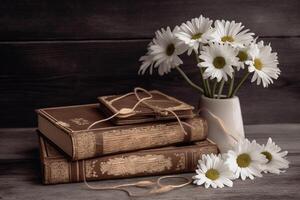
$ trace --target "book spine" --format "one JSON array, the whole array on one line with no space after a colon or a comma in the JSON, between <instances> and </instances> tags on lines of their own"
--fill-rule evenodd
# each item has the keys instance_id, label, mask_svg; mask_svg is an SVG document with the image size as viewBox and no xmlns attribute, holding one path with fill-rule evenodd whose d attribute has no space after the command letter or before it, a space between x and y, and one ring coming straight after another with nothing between
<instances>
[{"instance_id":1,"label":"book spine","mask_svg":"<svg viewBox=\"0 0 300 200\"><path fill-rule=\"evenodd\" d=\"M190 119L184 121L188 123L194 128L184 125L184 128L188 134L184 134L178 122L172 122L157 124L150 124L131 127L107 130L99 130L74 133L73 142L74 149L73 160L80 160L104 155L128 152L136 150L153 148L166 146L179 143L185 143L203 140L207 138L207 122L201 118L198 117Z\"/></svg>"},{"instance_id":2,"label":"book spine","mask_svg":"<svg viewBox=\"0 0 300 200\"><path fill-rule=\"evenodd\" d=\"M88 181L95 180L99 180L134 177L153 175L161 175L181 173L195 171L197 164L197 162L203 154L218 153L218 148L214 145L210 144L205 146L171 149L157 150L153 150L109 156L79 161L69 161L63 158L52 159L47 159L42 163L44 174L44 184L53 184L75 182L79 182L83 181L83 174Z\"/></svg>"}]
</instances>

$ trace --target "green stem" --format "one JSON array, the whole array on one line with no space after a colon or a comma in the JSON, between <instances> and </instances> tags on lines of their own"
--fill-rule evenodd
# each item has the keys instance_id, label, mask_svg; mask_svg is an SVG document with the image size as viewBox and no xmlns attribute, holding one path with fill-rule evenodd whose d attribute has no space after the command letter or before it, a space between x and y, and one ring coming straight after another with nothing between
<instances>
[{"instance_id":1,"label":"green stem","mask_svg":"<svg viewBox=\"0 0 300 200\"><path fill-rule=\"evenodd\" d=\"M219 100L222 93L225 81L223 78L219 86L218 97Z\"/></svg>"},{"instance_id":2,"label":"green stem","mask_svg":"<svg viewBox=\"0 0 300 200\"><path fill-rule=\"evenodd\" d=\"M211 92L210 85L208 79L205 79L205 82L207 86L208 94L212 95L211 94Z\"/></svg>"},{"instance_id":3,"label":"green stem","mask_svg":"<svg viewBox=\"0 0 300 200\"><path fill-rule=\"evenodd\" d=\"M180 66L176 66L176 68L183 77L192 87L196 89L202 93L204 92L203 89L191 81L187 76L179 67Z\"/></svg>"},{"instance_id":4,"label":"green stem","mask_svg":"<svg viewBox=\"0 0 300 200\"><path fill-rule=\"evenodd\" d=\"M233 91L231 95L229 96L230 98L234 96L242 85L246 80L250 73L249 73L247 70L239 83Z\"/></svg>"},{"instance_id":5,"label":"green stem","mask_svg":"<svg viewBox=\"0 0 300 200\"><path fill-rule=\"evenodd\" d=\"M215 79L213 83L212 93L211 97L214 98L215 96L216 87L218 82L217 83L217 79Z\"/></svg>"},{"instance_id":6,"label":"green stem","mask_svg":"<svg viewBox=\"0 0 300 200\"><path fill-rule=\"evenodd\" d=\"M203 69L200 67L199 66L200 74L201 79L205 94L205 96L209 96L210 95L207 87L206 81L203 77Z\"/></svg>"},{"instance_id":7,"label":"green stem","mask_svg":"<svg viewBox=\"0 0 300 200\"><path fill-rule=\"evenodd\" d=\"M203 71L202 67L199 67L201 77L199 78L201 79L204 90L204 95L206 96L210 96L210 93L209 95L208 90L206 82L204 78L203 77ZM201 62L200 61L198 54L194 51L195 57L196 57L197 65Z\"/></svg>"},{"instance_id":8,"label":"green stem","mask_svg":"<svg viewBox=\"0 0 300 200\"><path fill-rule=\"evenodd\" d=\"M203 82L203 85L206 90L206 95L207 97L211 96L211 92L210 85L208 79L204 79L203 77L204 69L202 67L198 67L200 68L201 77ZM194 52L196 56L197 64L200 63L200 59L198 54L194 51Z\"/></svg>"},{"instance_id":9,"label":"green stem","mask_svg":"<svg viewBox=\"0 0 300 200\"><path fill-rule=\"evenodd\" d=\"M231 79L230 78L230 83L228 91L228 93L227 97L230 97L233 91L234 81L234 72Z\"/></svg>"}]
</instances>

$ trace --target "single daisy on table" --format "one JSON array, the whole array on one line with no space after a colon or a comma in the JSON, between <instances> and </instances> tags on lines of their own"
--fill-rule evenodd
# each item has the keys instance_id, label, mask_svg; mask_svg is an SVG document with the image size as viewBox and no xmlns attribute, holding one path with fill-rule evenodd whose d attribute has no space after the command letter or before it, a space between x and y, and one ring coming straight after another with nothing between
<instances>
[{"instance_id":1,"label":"single daisy on table","mask_svg":"<svg viewBox=\"0 0 300 200\"><path fill-rule=\"evenodd\" d=\"M277 53L272 51L270 44L265 46L262 40L261 42L260 42L256 44L252 44L249 51L250 60L249 60L245 62L248 66L249 64L248 71L250 72L254 72L252 77L251 82L257 81L257 85L261 84L262 81L263 87L268 87L269 84L273 83L272 79L276 79L278 78L281 71L278 67L279 62L278 61Z\"/></svg>"},{"instance_id":2,"label":"single daisy on table","mask_svg":"<svg viewBox=\"0 0 300 200\"><path fill-rule=\"evenodd\" d=\"M212 36L212 40L211 41L222 43L229 43L235 47L243 47L244 45L248 45L253 41L253 37L254 33L249 32L249 29L243 30L244 26L243 27L242 23L237 23L234 21L216 20L214 24L215 26L215 30L211 36Z\"/></svg>"},{"instance_id":3,"label":"single daisy on table","mask_svg":"<svg viewBox=\"0 0 300 200\"><path fill-rule=\"evenodd\" d=\"M261 173L262 169L261 170L261 165L267 162L267 160L263 154L261 154L261 148L259 144L257 144L255 140L251 142L247 139L243 140L239 141L237 145L235 146L234 150L229 150L227 154L225 154L226 161L225 161L233 172L235 176L235 178L237 178L241 177L242 180L245 180L248 176L250 179L254 179L254 176L262 177Z\"/></svg>"},{"instance_id":4,"label":"single daisy on table","mask_svg":"<svg viewBox=\"0 0 300 200\"><path fill-rule=\"evenodd\" d=\"M193 50L197 53L200 45L200 43L207 43L213 30L211 26L213 22L213 21L208 18L206 18L201 15L199 18L194 18L190 20L192 21L187 21L186 23L182 23L179 30L178 31L175 35L176 36L187 45L189 46L188 55L190 55Z\"/></svg>"},{"instance_id":5,"label":"single daisy on table","mask_svg":"<svg viewBox=\"0 0 300 200\"><path fill-rule=\"evenodd\" d=\"M289 161L285 158L288 153L288 151L281 151L281 148L274 143L270 137L266 145L262 145L262 149L261 154L265 155L268 161L264 165L263 163L262 168L265 173L269 172L272 173L279 174L284 171L280 170L283 169L287 169L289 166Z\"/></svg>"},{"instance_id":6,"label":"single daisy on table","mask_svg":"<svg viewBox=\"0 0 300 200\"><path fill-rule=\"evenodd\" d=\"M183 53L187 50L186 45L176 37L175 37L174 33L180 28L176 27L172 32L168 26L167 29L163 29L156 31L155 36L156 36L148 46L148 51L146 55L141 57L139 60L143 62L139 69L139 73L144 74L147 69L150 68L150 73L152 73L153 68L158 68L158 72L161 76L171 71L171 69L183 63L181 59L177 56Z\"/></svg>"},{"instance_id":7,"label":"single daisy on table","mask_svg":"<svg viewBox=\"0 0 300 200\"><path fill-rule=\"evenodd\" d=\"M238 53L233 47L226 43L225 44L215 43L210 43L209 46L203 46L203 51L200 52L200 56L198 57L203 61L198 64L199 67L203 67L206 68L203 74L203 78L205 79L209 78L212 79L216 78L219 83L223 78L226 82L228 80L228 76L232 78L233 70L233 66L238 66L238 60L237 55Z\"/></svg>"},{"instance_id":8,"label":"single daisy on table","mask_svg":"<svg viewBox=\"0 0 300 200\"><path fill-rule=\"evenodd\" d=\"M233 177L233 175L227 164L222 160L221 155L217 155L212 154L208 155L203 155L201 160L198 161L198 168L196 171L197 175L196 175L192 178L194 179L193 183L197 185L203 185L204 183L205 188L211 187L215 188L220 187L218 188L223 188L225 184L225 186L232 187L233 183L231 180Z\"/></svg>"}]
</instances>

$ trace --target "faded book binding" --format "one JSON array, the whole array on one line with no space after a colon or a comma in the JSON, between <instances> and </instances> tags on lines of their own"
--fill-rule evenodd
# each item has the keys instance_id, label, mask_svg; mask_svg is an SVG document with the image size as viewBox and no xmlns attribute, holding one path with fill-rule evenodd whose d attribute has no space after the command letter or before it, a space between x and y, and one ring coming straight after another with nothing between
<instances>
[{"instance_id":1,"label":"faded book binding","mask_svg":"<svg viewBox=\"0 0 300 200\"><path fill-rule=\"evenodd\" d=\"M199 117L183 120L193 126L194 128L184 125L187 134L184 134L178 122L176 121L164 121L130 125L117 126L108 121L95 125L91 130L86 130L93 122L106 118L101 114L98 103L83 105L62 107L48 108L37 110L38 116L38 128L44 136L50 140L67 154L73 160L77 160L90 158L105 155L144 149L166 146L179 143L187 143L195 141L199 141L205 139L207 135L207 125L206 121Z\"/></svg>"},{"instance_id":2,"label":"faded book binding","mask_svg":"<svg viewBox=\"0 0 300 200\"><path fill-rule=\"evenodd\" d=\"M203 154L218 153L217 146L207 141L196 142L192 145L175 147L175 146L147 150L143 150L135 152L115 155L77 161L69 161L54 147L45 139L39 135L41 161L43 174L43 182L46 184L51 184L75 182L79 182L83 181L83 172L88 181L122 178L135 177L151 175L160 175L181 173L195 171L197 164L197 162Z\"/></svg>"},{"instance_id":3,"label":"faded book binding","mask_svg":"<svg viewBox=\"0 0 300 200\"><path fill-rule=\"evenodd\" d=\"M158 109L165 109L172 110L178 117L182 119L186 119L194 117L193 111L194 107L173 97L167 95L161 92L154 90L148 92L152 95L152 98L148 100L143 101L144 103L139 104L134 111L134 115L125 117L121 115L118 115L110 120L115 124L119 125L132 124L142 123L163 120L169 120L176 119L172 113L161 112L163 113L158 112L152 109L148 106L146 104ZM123 97L125 98L119 98L123 95L113 95L98 97L100 108L104 113L107 117L117 113L120 109L125 108L132 108L138 101L137 97L134 94ZM148 97L148 95L140 91L138 94L140 98Z\"/></svg>"}]
</instances>

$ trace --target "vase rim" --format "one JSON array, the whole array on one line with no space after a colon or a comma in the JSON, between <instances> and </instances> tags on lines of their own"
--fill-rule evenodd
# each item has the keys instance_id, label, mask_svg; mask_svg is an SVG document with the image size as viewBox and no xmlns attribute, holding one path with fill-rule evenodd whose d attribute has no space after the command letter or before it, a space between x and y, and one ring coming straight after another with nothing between
<instances>
[{"instance_id":1,"label":"vase rim","mask_svg":"<svg viewBox=\"0 0 300 200\"><path fill-rule=\"evenodd\" d=\"M206 96L202 94L201 97L202 98L210 100L222 101L226 101L227 99L227 101L232 100L239 99L238 96L234 96L230 98L219 98L221 99L211 98ZM226 95L219 95L222 97L226 97Z\"/></svg>"}]
</instances>

